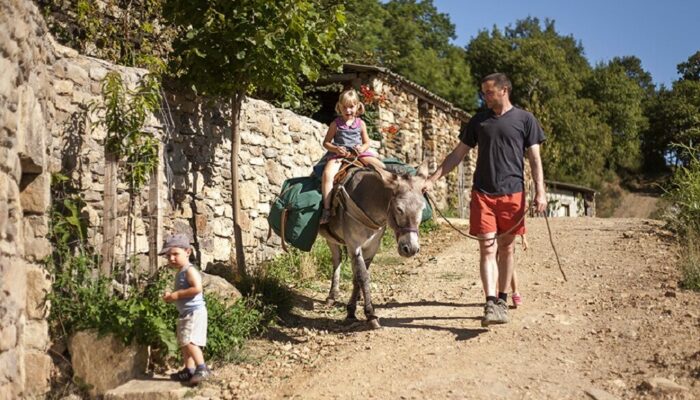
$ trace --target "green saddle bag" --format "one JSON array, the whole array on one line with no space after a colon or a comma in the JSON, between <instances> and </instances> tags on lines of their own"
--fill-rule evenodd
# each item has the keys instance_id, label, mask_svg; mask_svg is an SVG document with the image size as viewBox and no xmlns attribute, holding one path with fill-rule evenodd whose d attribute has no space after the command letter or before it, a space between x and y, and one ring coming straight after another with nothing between
<instances>
[{"instance_id":1,"label":"green saddle bag","mask_svg":"<svg viewBox=\"0 0 700 400\"><path fill-rule=\"evenodd\" d=\"M320 181L314 176L298 177L288 179L283 183L280 194L272 204L267 220L271 229L287 243L303 251L310 251L318 234L322 197L320 190ZM281 230L284 223L284 232Z\"/></svg>"}]
</instances>

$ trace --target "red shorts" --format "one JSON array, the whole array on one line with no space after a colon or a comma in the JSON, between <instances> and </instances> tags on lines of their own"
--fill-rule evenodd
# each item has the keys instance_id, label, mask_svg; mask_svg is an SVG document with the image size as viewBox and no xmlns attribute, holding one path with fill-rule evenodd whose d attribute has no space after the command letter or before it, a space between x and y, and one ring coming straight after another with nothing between
<instances>
[{"instance_id":1,"label":"red shorts","mask_svg":"<svg viewBox=\"0 0 700 400\"><path fill-rule=\"evenodd\" d=\"M524 193L520 192L506 195L487 195L473 190L470 205L470 227L469 231L471 235L481 235L494 232L498 234L505 232L513 228L510 235L521 235L525 234L525 227L524 218L521 218L526 209L525 204Z\"/></svg>"}]
</instances>

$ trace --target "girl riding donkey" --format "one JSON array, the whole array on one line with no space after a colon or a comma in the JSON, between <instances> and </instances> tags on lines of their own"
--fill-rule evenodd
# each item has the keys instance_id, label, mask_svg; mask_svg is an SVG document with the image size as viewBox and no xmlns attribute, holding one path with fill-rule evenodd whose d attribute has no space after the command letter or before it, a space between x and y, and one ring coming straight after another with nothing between
<instances>
[{"instance_id":1,"label":"girl riding donkey","mask_svg":"<svg viewBox=\"0 0 700 400\"><path fill-rule=\"evenodd\" d=\"M335 109L339 116L330 125L322 144L328 151L321 162L326 161L322 177L323 210L320 221L321 224L327 224L331 215L330 207L331 203L330 193L333 186L333 181L341 166L343 159L356 157L366 166L373 166L377 168L384 168L384 164L377 158L375 153L369 150L369 139L365 123L358 117L364 113L364 106L360 101L358 94L353 88L342 92L336 105Z\"/></svg>"}]
</instances>

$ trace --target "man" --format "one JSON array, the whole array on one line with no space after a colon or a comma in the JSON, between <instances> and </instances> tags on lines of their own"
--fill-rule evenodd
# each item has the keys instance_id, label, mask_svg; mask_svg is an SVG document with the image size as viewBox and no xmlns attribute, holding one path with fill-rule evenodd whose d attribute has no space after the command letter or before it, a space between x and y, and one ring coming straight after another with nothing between
<instances>
[{"instance_id":1,"label":"man","mask_svg":"<svg viewBox=\"0 0 700 400\"><path fill-rule=\"evenodd\" d=\"M426 190L430 190L437 180L448 173L463 160L471 148L477 148L478 152L470 209L470 234L486 240L480 240L480 274L486 298L482 326L508 322L507 291L513 274L515 237L525 233L523 216L526 210L524 191L524 156L526 151L532 171L535 188L534 207L537 212L544 212L546 205L544 181L539 146L545 139L541 126L531 113L513 106L509 99L513 85L504 73L494 73L483 78L481 84L481 96L489 109L474 116L460 134L458 144L426 182ZM495 270L496 264L498 268L498 293L496 293ZM497 249L500 254L496 257Z\"/></svg>"}]
</instances>

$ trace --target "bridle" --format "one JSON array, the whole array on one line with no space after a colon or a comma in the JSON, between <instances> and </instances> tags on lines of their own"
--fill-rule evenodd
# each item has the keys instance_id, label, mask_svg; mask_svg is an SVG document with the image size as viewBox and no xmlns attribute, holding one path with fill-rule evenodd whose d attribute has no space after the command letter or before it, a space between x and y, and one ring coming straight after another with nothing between
<instances>
[{"instance_id":1,"label":"bridle","mask_svg":"<svg viewBox=\"0 0 700 400\"><path fill-rule=\"evenodd\" d=\"M386 211L388 222L390 226L394 232L397 240L402 235L408 233L414 233L418 234L419 230L417 225L400 226L397 222L396 219L391 211L391 206L395 199L394 195L390 200Z\"/></svg>"}]
</instances>

